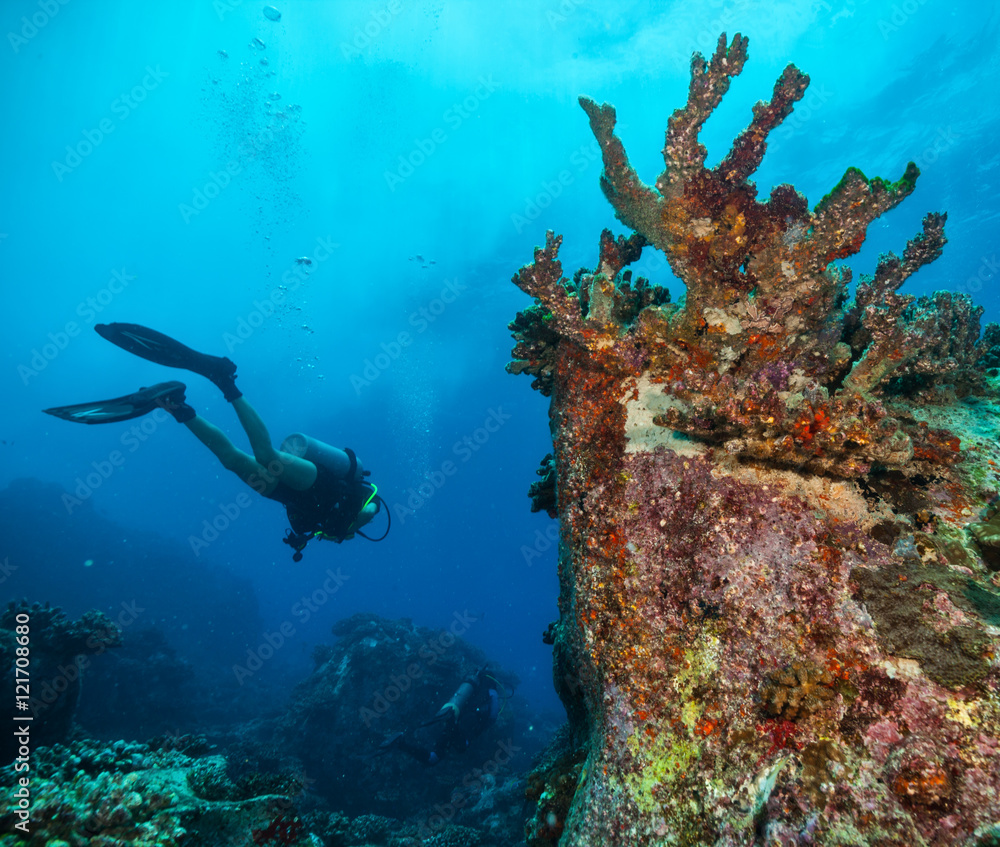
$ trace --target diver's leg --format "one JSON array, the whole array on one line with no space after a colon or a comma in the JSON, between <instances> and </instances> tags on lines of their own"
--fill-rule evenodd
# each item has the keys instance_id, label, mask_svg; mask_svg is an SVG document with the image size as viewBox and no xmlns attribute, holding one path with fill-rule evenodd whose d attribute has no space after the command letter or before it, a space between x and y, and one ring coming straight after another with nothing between
<instances>
[{"instance_id":1,"label":"diver's leg","mask_svg":"<svg viewBox=\"0 0 1000 847\"><path fill-rule=\"evenodd\" d=\"M297 490L306 490L315 482L317 474L316 467L312 462L293 456L274 447L265 424L251 404L242 395L231 402L249 439L257 463L267 469L273 477L281 476L282 481L290 487Z\"/></svg>"},{"instance_id":2,"label":"diver's leg","mask_svg":"<svg viewBox=\"0 0 1000 847\"><path fill-rule=\"evenodd\" d=\"M384 752L390 750L398 750L423 765L436 765L440 760L439 754L419 744L406 739L405 734L401 732L382 744L379 752Z\"/></svg>"},{"instance_id":3,"label":"diver's leg","mask_svg":"<svg viewBox=\"0 0 1000 847\"><path fill-rule=\"evenodd\" d=\"M277 479L268 474L267 469L257 462L253 457L236 447L220 429L200 416L196 415L183 423L219 460L224 468L236 474L244 482L262 495L269 495L277 487Z\"/></svg>"}]
</instances>

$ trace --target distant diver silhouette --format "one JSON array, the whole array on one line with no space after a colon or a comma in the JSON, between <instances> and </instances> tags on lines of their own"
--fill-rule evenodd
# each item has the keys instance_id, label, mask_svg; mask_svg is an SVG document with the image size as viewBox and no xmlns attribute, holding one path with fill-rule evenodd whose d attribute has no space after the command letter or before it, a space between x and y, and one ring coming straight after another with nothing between
<instances>
[{"instance_id":1,"label":"distant diver silhouette","mask_svg":"<svg viewBox=\"0 0 1000 847\"><path fill-rule=\"evenodd\" d=\"M235 385L237 367L230 359L200 353L159 332L135 323L96 324L95 330L107 340L137 356L162 365L190 370L212 381L232 405L251 444L253 456L237 448L219 428L198 415L185 399L186 385L177 381L160 383L119 398L44 409L45 413L70 421L89 424L111 423L140 417L161 407L186 427L230 470L260 495L284 504L291 527L283 540L294 548L293 560L301 561L303 548L313 537L340 542L358 535L378 542L389 532L389 525L381 537L372 538L360 531L385 505L388 524L392 523L388 507L351 448L338 449L300 433L292 434L276 450L263 420Z\"/></svg>"},{"instance_id":2,"label":"distant diver silhouette","mask_svg":"<svg viewBox=\"0 0 1000 847\"><path fill-rule=\"evenodd\" d=\"M441 725L434 745L426 746L409 739L406 732L398 732L382 743L376 752L376 756L397 749L422 764L435 766L446 754L464 752L473 740L495 723L506 701L506 694L502 703L500 692L503 688L484 666L475 674L465 679L453 695L438 711L433 718L421 724L420 728Z\"/></svg>"}]
</instances>

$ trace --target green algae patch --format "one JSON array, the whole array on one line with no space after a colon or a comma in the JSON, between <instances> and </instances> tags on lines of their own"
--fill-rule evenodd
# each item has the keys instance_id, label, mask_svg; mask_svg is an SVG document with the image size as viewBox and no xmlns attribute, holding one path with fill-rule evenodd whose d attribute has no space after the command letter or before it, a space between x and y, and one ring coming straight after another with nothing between
<instances>
[{"instance_id":1,"label":"green algae patch","mask_svg":"<svg viewBox=\"0 0 1000 847\"><path fill-rule=\"evenodd\" d=\"M883 190L891 194L902 192L908 194L914 190L917 178L920 176L920 170L914 162L909 161L902 177L894 183L879 177L873 178L870 182L873 191L879 189Z\"/></svg>"},{"instance_id":2,"label":"green algae patch","mask_svg":"<svg viewBox=\"0 0 1000 847\"><path fill-rule=\"evenodd\" d=\"M624 776L623 781L633 801L644 816L665 815L664 804L660 797L675 798L679 794L673 787L685 779L690 768L701 756L699 745L692 741L664 731L653 739L637 734L631 735L625 743L636 763L636 770Z\"/></svg>"},{"instance_id":3,"label":"green algae patch","mask_svg":"<svg viewBox=\"0 0 1000 847\"><path fill-rule=\"evenodd\" d=\"M696 803L682 800L688 793L681 787L689 777L691 769L702 756L702 746L695 729L705 710L705 705L695 692L708 686L720 667L719 656L721 640L715 635L703 632L695 646L684 651L682 663L672 682L678 695L679 721L670 728L662 728L654 734L634 733L627 738L626 746L632 758L633 768L622 777L623 786L642 815L647 817L662 816L669 821L676 814L685 819L691 815L699 817L701 809L680 809L684 802Z\"/></svg>"},{"instance_id":4,"label":"green algae patch","mask_svg":"<svg viewBox=\"0 0 1000 847\"><path fill-rule=\"evenodd\" d=\"M704 706L698 701L692 700L685 703L682 709L681 718L682 722L689 730L693 732L698 720L704 712Z\"/></svg>"},{"instance_id":5,"label":"green algae patch","mask_svg":"<svg viewBox=\"0 0 1000 847\"><path fill-rule=\"evenodd\" d=\"M834 198L846 190L850 183L855 179L859 179L866 184L871 183L866 176L858 167L850 166L846 170L839 182L825 195L821 199L814 208L814 214L818 216Z\"/></svg>"},{"instance_id":6,"label":"green algae patch","mask_svg":"<svg viewBox=\"0 0 1000 847\"><path fill-rule=\"evenodd\" d=\"M695 647L687 649L683 652L683 663L674 678L673 685L679 696L681 703L681 722L693 737L699 720L705 712L705 704L696 692L707 690L711 685L720 667L719 653L721 646L720 638L712 634L704 632L698 638Z\"/></svg>"},{"instance_id":7,"label":"green algae patch","mask_svg":"<svg viewBox=\"0 0 1000 847\"><path fill-rule=\"evenodd\" d=\"M901 178L894 183L880 177L869 178L858 168L853 166L848 167L840 181L816 205L814 209L814 215L819 216L829 204L849 189L852 182L859 180L865 184L873 195L883 191L890 196L901 194L905 196L913 191L917 179L920 175L920 170L912 160L907 166Z\"/></svg>"}]
</instances>

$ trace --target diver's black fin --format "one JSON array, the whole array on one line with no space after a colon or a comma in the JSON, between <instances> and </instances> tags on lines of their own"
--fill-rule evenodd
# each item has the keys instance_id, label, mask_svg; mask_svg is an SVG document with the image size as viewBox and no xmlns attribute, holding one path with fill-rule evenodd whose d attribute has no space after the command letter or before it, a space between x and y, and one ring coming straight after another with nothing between
<instances>
[{"instance_id":1,"label":"diver's black fin","mask_svg":"<svg viewBox=\"0 0 1000 847\"><path fill-rule=\"evenodd\" d=\"M388 738L379 745L379 750L386 751L396 746L402 742L406 732L399 731Z\"/></svg>"},{"instance_id":2,"label":"diver's black fin","mask_svg":"<svg viewBox=\"0 0 1000 847\"><path fill-rule=\"evenodd\" d=\"M184 404L185 385L177 381L171 381L144 388L132 394L113 399L51 408L42 410L46 413L69 421L90 424L110 423L127 420L145 415L158 407L169 408Z\"/></svg>"},{"instance_id":3,"label":"diver's black fin","mask_svg":"<svg viewBox=\"0 0 1000 847\"><path fill-rule=\"evenodd\" d=\"M236 366L229 358L208 355L196 351L160 332L137 324L126 323L95 324L95 330L105 339L133 354L161 365L189 370L208 378L222 390L227 400L231 401L242 395L235 386Z\"/></svg>"}]
</instances>

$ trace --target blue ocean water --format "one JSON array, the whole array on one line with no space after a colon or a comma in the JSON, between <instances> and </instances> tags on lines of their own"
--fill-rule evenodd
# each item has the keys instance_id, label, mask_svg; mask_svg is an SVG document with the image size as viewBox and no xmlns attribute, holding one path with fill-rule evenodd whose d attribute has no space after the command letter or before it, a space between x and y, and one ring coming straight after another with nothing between
<instances>
[{"instance_id":1,"label":"blue ocean water","mask_svg":"<svg viewBox=\"0 0 1000 847\"><path fill-rule=\"evenodd\" d=\"M639 173L650 183L659 172L666 119L686 100L690 53L710 53L721 31L750 36L750 61L702 132L711 164L720 160L787 63L795 62L813 81L791 118L774 135L756 184L793 183L814 205L850 167L895 180L913 159L923 170L915 194L872 226L863 251L847 261L857 274L872 271L879 252L902 249L928 211L947 210L949 243L940 259L906 284L909 294L947 288L972 294L985 308L984 321L1000 319L998 248L1000 102L995 95L999 15L993 5L971 2L575 2L285 2L276 21L262 3L226 0L165 4L72 0L5 0L0 9L0 72L6 83L6 130L0 138L0 269L4 298L0 487L26 478L38 482L9 490L0 524L0 599L50 600L75 617L93 606L115 613L126 603L159 610L143 621L224 673L288 622L294 631L263 671L281 687L303 677L334 622L362 610L438 628L469 620L463 636L521 677L519 692L541 713L559 714L542 630L557 616L556 552L549 518L530 513L526 490L550 444L546 400L504 371L512 343L506 325L527 300L508 280L550 228L564 234L564 267L594 266L601 227L622 231L601 193L599 151L575 98L582 94L616 104L621 136ZM280 541L287 522L280 505L257 498L174 421L82 427L44 416L41 408L123 394L166 379L184 379L192 406L246 447L234 413L207 380L138 360L100 339L92 326L109 321L141 322L239 364L240 386L278 440L296 430L357 451L395 516L386 541L313 542L299 564ZM236 574L247 589L234 618L230 581L197 577L199 567ZM682 293L649 248L638 268ZM302 602L316 592L324 599L305 617ZM173 582L170 562L182 559L186 578Z\"/></svg>"}]
</instances>

